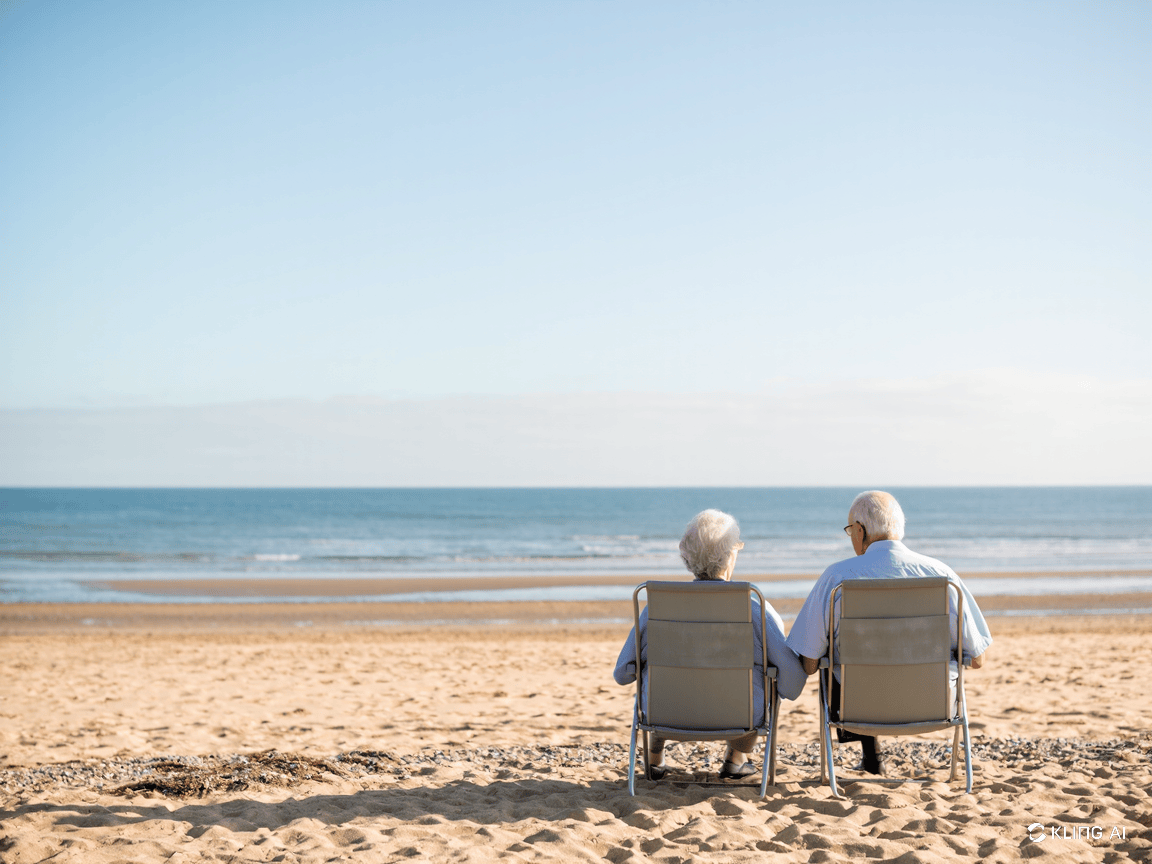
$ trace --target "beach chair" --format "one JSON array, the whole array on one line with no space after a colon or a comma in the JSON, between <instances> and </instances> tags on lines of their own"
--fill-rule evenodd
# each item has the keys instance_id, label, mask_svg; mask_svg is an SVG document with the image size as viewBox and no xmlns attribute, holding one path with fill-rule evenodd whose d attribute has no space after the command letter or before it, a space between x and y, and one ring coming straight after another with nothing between
<instances>
[{"instance_id":1,"label":"beach chair","mask_svg":"<svg viewBox=\"0 0 1152 864\"><path fill-rule=\"evenodd\" d=\"M637 659L637 684L628 767L629 794L635 795L635 773L638 735L642 739L645 776L650 764L650 734L677 741L704 741L730 739L754 731L767 737L759 795L764 796L770 782L774 785L776 765L776 735L779 700L776 688L777 669L768 665L765 637L756 657L752 614L759 615L762 635L766 632L766 605L762 593L750 583L709 581L679 582L649 581L635 588L633 598ZM754 678L762 675L764 724L755 726ZM641 660L640 624L640 593L647 593L646 659ZM641 688L648 686L647 701L641 698ZM754 594L759 599L759 610L751 602Z\"/></svg>"},{"instance_id":2,"label":"beach chair","mask_svg":"<svg viewBox=\"0 0 1152 864\"><path fill-rule=\"evenodd\" d=\"M963 678L964 667L972 662L963 658L963 594L950 578L847 579L830 596L828 615L829 649L820 666L821 782L829 781L833 794L839 798L832 746L833 727L864 735L911 735L954 729L949 782L956 779L957 748L963 735L967 793L972 791L972 759ZM840 695L839 720L832 720L829 701L834 670L839 669ZM949 617L949 591L955 593L957 610L956 649L952 650ZM950 667L957 672L954 686L950 681ZM852 778L882 782L883 778ZM839 627L837 631L837 600L839 604Z\"/></svg>"}]
</instances>

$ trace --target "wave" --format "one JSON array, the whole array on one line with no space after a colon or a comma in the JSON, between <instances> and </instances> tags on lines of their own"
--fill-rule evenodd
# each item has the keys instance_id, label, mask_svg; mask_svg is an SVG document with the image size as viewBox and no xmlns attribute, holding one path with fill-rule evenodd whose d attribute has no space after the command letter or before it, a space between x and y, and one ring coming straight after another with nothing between
<instances>
[{"instance_id":1,"label":"wave","mask_svg":"<svg viewBox=\"0 0 1152 864\"><path fill-rule=\"evenodd\" d=\"M408 563L430 559L422 556L404 555L381 555L359 554L349 554L347 555L327 555L311 557L305 560L335 563Z\"/></svg>"},{"instance_id":2,"label":"wave","mask_svg":"<svg viewBox=\"0 0 1152 864\"><path fill-rule=\"evenodd\" d=\"M212 556L201 553L142 553L123 551L57 550L0 550L0 557L18 560L54 562L111 562L115 563L156 562L203 562L211 560Z\"/></svg>"}]
</instances>

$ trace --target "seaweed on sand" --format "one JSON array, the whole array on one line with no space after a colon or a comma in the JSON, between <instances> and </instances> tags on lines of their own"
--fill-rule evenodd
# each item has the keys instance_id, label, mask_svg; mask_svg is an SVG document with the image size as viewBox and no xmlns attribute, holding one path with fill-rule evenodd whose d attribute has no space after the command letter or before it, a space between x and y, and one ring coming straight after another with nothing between
<instances>
[{"instance_id":1,"label":"seaweed on sand","mask_svg":"<svg viewBox=\"0 0 1152 864\"><path fill-rule=\"evenodd\" d=\"M198 760L191 762L172 760L160 760L150 764L151 771L147 776L120 786L111 791L123 795L146 791L154 791L162 794L185 797L200 797L218 791L237 791L259 786L290 786L302 781L323 780L325 775L346 776L345 772L331 761L296 754L282 753L273 749L261 753L236 756L223 760Z\"/></svg>"}]
</instances>

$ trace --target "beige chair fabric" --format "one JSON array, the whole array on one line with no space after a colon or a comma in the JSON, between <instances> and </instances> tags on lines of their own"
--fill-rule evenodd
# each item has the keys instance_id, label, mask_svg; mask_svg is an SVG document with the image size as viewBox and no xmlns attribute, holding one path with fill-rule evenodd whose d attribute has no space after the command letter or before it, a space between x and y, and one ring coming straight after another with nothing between
<instances>
[{"instance_id":1,"label":"beige chair fabric","mask_svg":"<svg viewBox=\"0 0 1152 864\"><path fill-rule=\"evenodd\" d=\"M963 594L946 578L848 579L834 590L829 603L829 632L836 634L821 665L821 744L822 780L828 779L835 795L839 796L832 757L831 728L838 728L864 735L907 735L954 729L951 778L955 779L958 742L963 731L968 792L971 792L971 755L963 687L963 664L956 662L957 678L954 688L950 681L950 664L960 658L962 649ZM835 668L839 673L841 701L838 721L833 721L827 701ZM949 623L949 590L955 591L957 607L956 649L951 648L952 633Z\"/></svg>"},{"instance_id":2,"label":"beige chair fabric","mask_svg":"<svg viewBox=\"0 0 1152 864\"><path fill-rule=\"evenodd\" d=\"M754 731L768 736L761 787L761 796L775 773L775 721L779 702L775 687L776 669L767 665L766 640L762 638L760 656L756 656L752 614L759 615L762 635L767 627L764 597L754 585L741 582L696 581L692 582L645 582L634 591L634 620L637 636L637 688L629 763L629 791L634 794L637 735L642 734L644 771L649 767L649 734L672 740L727 740ZM763 675L762 725L756 726L754 675ZM643 655L641 646L640 593L646 593L648 617ZM754 611L752 596L759 598L759 608Z\"/></svg>"}]
</instances>

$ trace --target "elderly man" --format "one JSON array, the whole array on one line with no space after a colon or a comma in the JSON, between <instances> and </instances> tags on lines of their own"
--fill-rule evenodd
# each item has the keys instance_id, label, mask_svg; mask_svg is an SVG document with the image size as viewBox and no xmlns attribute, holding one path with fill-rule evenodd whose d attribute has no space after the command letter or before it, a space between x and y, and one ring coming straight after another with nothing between
<instances>
[{"instance_id":1,"label":"elderly man","mask_svg":"<svg viewBox=\"0 0 1152 864\"><path fill-rule=\"evenodd\" d=\"M975 600L950 567L939 561L911 551L903 543L905 517L899 504L891 494L880 491L867 491L857 496L851 506L845 531L850 537L856 557L839 561L826 569L808 596L791 629L787 642L800 659L806 674L817 672L820 657L825 656L828 646L827 619L828 604L834 588L849 579L916 577L949 577L956 580L964 596L963 650L965 658L971 658L973 669L983 665L984 655L992 640L983 616ZM863 753L862 770L874 774L882 773L877 738L837 730L839 742L861 741ZM834 678L830 698L833 719L839 719L839 682ZM950 597L951 630L955 634L956 608Z\"/></svg>"}]
</instances>

